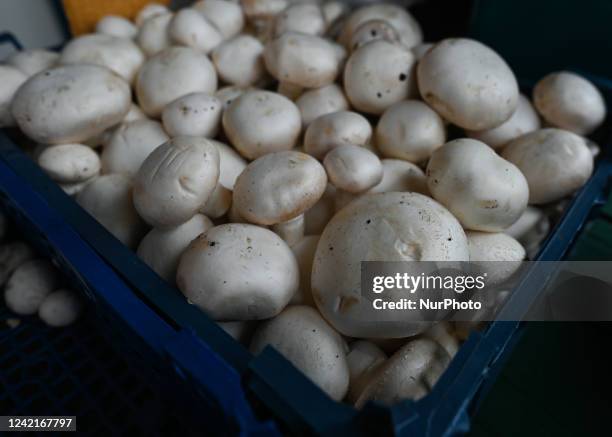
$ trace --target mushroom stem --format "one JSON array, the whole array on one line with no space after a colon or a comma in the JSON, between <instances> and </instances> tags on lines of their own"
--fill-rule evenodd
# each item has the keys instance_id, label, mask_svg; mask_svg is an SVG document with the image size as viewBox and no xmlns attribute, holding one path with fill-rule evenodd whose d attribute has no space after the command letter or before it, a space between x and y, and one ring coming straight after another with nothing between
<instances>
[{"instance_id":1,"label":"mushroom stem","mask_svg":"<svg viewBox=\"0 0 612 437\"><path fill-rule=\"evenodd\" d=\"M302 214L288 221L276 224L272 226L271 230L281 237L289 246L292 246L301 240L304 236L305 223L304 218L304 214Z\"/></svg>"}]
</instances>

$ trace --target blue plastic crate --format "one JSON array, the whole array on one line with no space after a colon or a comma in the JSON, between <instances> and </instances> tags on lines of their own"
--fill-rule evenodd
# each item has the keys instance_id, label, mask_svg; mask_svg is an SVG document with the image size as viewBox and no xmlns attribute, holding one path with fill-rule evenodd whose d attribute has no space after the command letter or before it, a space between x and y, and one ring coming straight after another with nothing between
<instances>
[{"instance_id":1,"label":"blue plastic crate","mask_svg":"<svg viewBox=\"0 0 612 437\"><path fill-rule=\"evenodd\" d=\"M221 410L230 415L239 415L232 407L238 404L241 416L236 421L245 433L262 431L262 425L253 419L255 412L263 417L275 417L281 429L299 434L314 433L324 435L451 435L469 430L469 416L487 392L520 334L521 323L493 322L482 332L474 332L464 344L430 394L417 402L405 401L389 408L369 403L361 412L348 405L334 402L308 380L293 366L271 347L255 358L224 333L200 311L186 303L181 293L162 280L60 190L29 158L19 151L6 135L0 133L0 158L52 207L57 214L110 266L133 291L160 319L179 330L179 339L166 348L179 371L190 374L195 386L204 387L203 392L210 399L218 397ZM603 161L589 182L575 197L545 244L538 259L557 260L563 257L589 217L608 196L612 164ZM522 312L535 297L534 288L539 289L548 272L535 270L531 273L506 306L507 311ZM253 408L243 405L244 396L239 386L240 382ZM226 391L222 382L228 375L239 375L238 379L232 376Z\"/></svg>"}]
</instances>

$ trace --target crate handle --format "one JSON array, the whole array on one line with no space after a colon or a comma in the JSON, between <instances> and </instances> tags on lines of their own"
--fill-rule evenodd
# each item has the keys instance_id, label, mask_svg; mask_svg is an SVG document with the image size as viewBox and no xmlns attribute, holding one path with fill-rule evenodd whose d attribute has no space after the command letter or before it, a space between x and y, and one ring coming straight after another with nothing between
<instances>
[{"instance_id":1,"label":"crate handle","mask_svg":"<svg viewBox=\"0 0 612 437\"><path fill-rule=\"evenodd\" d=\"M0 35L0 45L5 44L9 44L13 46L17 51L19 51L23 50L23 46L20 42L15 35L9 32L1 32Z\"/></svg>"}]
</instances>

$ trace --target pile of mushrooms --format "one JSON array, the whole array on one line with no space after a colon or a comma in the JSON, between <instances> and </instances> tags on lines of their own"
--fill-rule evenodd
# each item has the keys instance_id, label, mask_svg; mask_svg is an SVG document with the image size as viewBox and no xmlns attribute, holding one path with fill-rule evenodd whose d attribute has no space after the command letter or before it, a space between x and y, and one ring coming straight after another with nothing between
<instances>
[{"instance_id":1,"label":"pile of mushrooms","mask_svg":"<svg viewBox=\"0 0 612 437\"><path fill-rule=\"evenodd\" d=\"M425 396L446 368L465 333L466 325L426 324L411 320L367 324L347 323L361 297L359 265L361 261L520 261L535 249L548 230L544 206L572 196L590 177L595 162L585 137L602 123L607 112L600 92L587 80L571 72L554 72L536 83L532 100L520 93L515 74L495 51L475 40L460 37L425 43L418 23L408 11L394 4L375 3L354 10L335 0L303 3L284 0L201 0L177 12L152 3L131 20L112 16L101 19L94 33L75 38L58 54L40 49L16 53L0 66L0 127L16 126L39 146L30 151L45 172L93 216L163 278L177 285L186 298L257 354L270 344L331 397L361 406L370 399L389 404ZM450 123L465 134L451 137Z\"/></svg>"}]
</instances>

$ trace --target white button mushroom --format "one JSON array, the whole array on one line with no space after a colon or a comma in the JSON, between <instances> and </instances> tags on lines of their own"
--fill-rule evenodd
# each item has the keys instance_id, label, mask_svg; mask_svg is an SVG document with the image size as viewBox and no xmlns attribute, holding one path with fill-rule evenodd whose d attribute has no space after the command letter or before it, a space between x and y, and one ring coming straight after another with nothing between
<instances>
[{"instance_id":1,"label":"white button mushroom","mask_svg":"<svg viewBox=\"0 0 612 437\"><path fill-rule=\"evenodd\" d=\"M125 245L134 249L146 232L146 226L137 213L133 205L132 194L132 181L126 175L120 174L102 175L86 185L84 189L78 193L76 200L79 204L112 234Z\"/></svg>"},{"instance_id":2,"label":"white button mushroom","mask_svg":"<svg viewBox=\"0 0 612 437\"><path fill-rule=\"evenodd\" d=\"M162 119L165 130L171 137L180 136L199 136L211 138L217 135L221 121L221 117L223 109L223 104L218 98L206 93L192 93L181 97L168 104L163 110L162 115Z\"/></svg>"},{"instance_id":3,"label":"white button mushroom","mask_svg":"<svg viewBox=\"0 0 612 437\"><path fill-rule=\"evenodd\" d=\"M465 234L467 235L470 254L470 262L478 271L486 274L486 286L489 287L500 284L512 276L518 269L526 254L525 250L519 242L510 236L503 233L496 233L469 231Z\"/></svg>"},{"instance_id":4,"label":"white button mushroom","mask_svg":"<svg viewBox=\"0 0 612 437\"><path fill-rule=\"evenodd\" d=\"M201 234L213 227L213 223L205 216L200 214L196 214L188 221L174 228L166 229L153 229L143 238L138 247L137 254L146 264L160 276L170 283L174 283L180 258L191 242Z\"/></svg>"},{"instance_id":5,"label":"white button mushroom","mask_svg":"<svg viewBox=\"0 0 612 437\"><path fill-rule=\"evenodd\" d=\"M198 11L220 31L224 39L229 39L239 34L244 26L244 19L243 12L239 4L236 2L224 0L201 0L194 3L191 7Z\"/></svg>"},{"instance_id":6,"label":"white button mushroom","mask_svg":"<svg viewBox=\"0 0 612 437\"><path fill-rule=\"evenodd\" d=\"M443 204L453 213L466 229L490 232L500 232L515 222L525 210L529 196L529 187L524 175L515 164L500 157L487 144L471 139L459 139L447 143L432 154L426 171L429 189L434 198Z\"/></svg>"},{"instance_id":7,"label":"white button mushroom","mask_svg":"<svg viewBox=\"0 0 612 437\"><path fill-rule=\"evenodd\" d=\"M450 322L442 321L437 323L422 334L422 337L430 339L437 343L446 351L450 358L453 358L459 350L459 346L457 338L455 336L454 328Z\"/></svg>"},{"instance_id":8,"label":"white button mushroom","mask_svg":"<svg viewBox=\"0 0 612 437\"><path fill-rule=\"evenodd\" d=\"M445 119L465 129L474 130L485 130L497 127L509 119L517 108L519 97L518 85L515 76L503 59L493 50L481 43L474 40L462 38L444 39L427 52L419 62L417 70L419 91L424 100Z\"/></svg>"},{"instance_id":9,"label":"white button mushroom","mask_svg":"<svg viewBox=\"0 0 612 437\"><path fill-rule=\"evenodd\" d=\"M181 258L177 274L177 284L186 297L215 320L260 320L275 316L286 306L297 289L299 281L299 270L296 260L287 244L271 231L257 226L246 224L225 224L210 229L192 242Z\"/></svg>"},{"instance_id":10,"label":"white button mushroom","mask_svg":"<svg viewBox=\"0 0 612 437\"><path fill-rule=\"evenodd\" d=\"M4 65L0 65L0 128L13 126L15 121L11 112L11 104L15 94L20 86L27 80L27 76L15 67Z\"/></svg>"},{"instance_id":11,"label":"white button mushroom","mask_svg":"<svg viewBox=\"0 0 612 437\"><path fill-rule=\"evenodd\" d=\"M247 163L234 149L226 144L217 141L211 140L216 145L219 152L220 160L220 166L219 183L229 190L233 191L236 180L246 167Z\"/></svg>"},{"instance_id":12,"label":"white button mushroom","mask_svg":"<svg viewBox=\"0 0 612 437\"><path fill-rule=\"evenodd\" d=\"M450 358L445 350L433 340L423 338L410 341L382 364L371 378L356 402L356 406L360 408L368 401L374 401L387 405L392 405L402 400L409 399L417 400L425 396L435 384L449 364Z\"/></svg>"},{"instance_id":13,"label":"white button mushroom","mask_svg":"<svg viewBox=\"0 0 612 437\"><path fill-rule=\"evenodd\" d=\"M47 69L54 67L57 63L60 56L57 52L41 49L29 49L16 52L6 59L6 63L18 69L24 74L29 77Z\"/></svg>"},{"instance_id":14,"label":"white button mushroom","mask_svg":"<svg viewBox=\"0 0 612 437\"><path fill-rule=\"evenodd\" d=\"M148 20L153 17L167 13L169 11L167 6L157 3L150 3L142 8L138 13L135 19L135 24L140 27Z\"/></svg>"},{"instance_id":15,"label":"white button mushroom","mask_svg":"<svg viewBox=\"0 0 612 437\"><path fill-rule=\"evenodd\" d=\"M159 122L147 119L143 119L123 124L115 130L102 152L101 158L103 173L124 173L131 177L135 175L146 158L160 145L166 142L169 138L162 126Z\"/></svg>"},{"instance_id":16,"label":"white button mushroom","mask_svg":"<svg viewBox=\"0 0 612 437\"><path fill-rule=\"evenodd\" d=\"M128 39L102 34L91 34L78 37L72 40L64 47L59 60L59 64L65 65L72 64L88 64L99 65L108 68L122 77L128 82L132 82L145 59L144 55L137 45Z\"/></svg>"},{"instance_id":17,"label":"white button mushroom","mask_svg":"<svg viewBox=\"0 0 612 437\"><path fill-rule=\"evenodd\" d=\"M300 272L300 283L298 289L291 299L290 304L297 305L306 305L315 306L312 296L311 287L311 280L312 266L316 249L320 236L318 235L309 235L304 237L299 241L290 247L297 260Z\"/></svg>"},{"instance_id":18,"label":"white button mushroom","mask_svg":"<svg viewBox=\"0 0 612 437\"><path fill-rule=\"evenodd\" d=\"M271 345L334 400L341 400L345 395L348 389L349 379L349 372L342 338L329 326L313 308L305 306L290 306L278 316L269 321L264 322L256 331L251 342L250 349L253 354L259 354L266 346Z\"/></svg>"},{"instance_id":19,"label":"white button mushroom","mask_svg":"<svg viewBox=\"0 0 612 437\"><path fill-rule=\"evenodd\" d=\"M155 227L166 228L177 226L191 219L208 199L217 184L219 175L219 153L215 144L201 137L175 137L154 150L143 163L134 180L134 205L142 218L148 223Z\"/></svg>"},{"instance_id":20,"label":"white button mushroom","mask_svg":"<svg viewBox=\"0 0 612 437\"><path fill-rule=\"evenodd\" d=\"M171 20L168 26L168 33L175 44L189 47L208 54L223 41L223 36L217 28L205 18L203 14L192 8L185 8L178 11Z\"/></svg>"},{"instance_id":21,"label":"white button mushroom","mask_svg":"<svg viewBox=\"0 0 612 437\"><path fill-rule=\"evenodd\" d=\"M173 13L169 12L165 12L153 16L146 20L140 27L139 33L136 38L137 43L147 57L153 56L167 48L171 45L171 39L168 31L169 25L173 17Z\"/></svg>"},{"instance_id":22,"label":"white button mushroom","mask_svg":"<svg viewBox=\"0 0 612 437\"><path fill-rule=\"evenodd\" d=\"M220 78L227 83L243 87L254 85L261 81L265 77L266 73L263 58L264 46L258 39L250 35L239 35L222 43L214 49L211 56Z\"/></svg>"},{"instance_id":23,"label":"white button mushroom","mask_svg":"<svg viewBox=\"0 0 612 437\"><path fill-rule=\"evenodd\" d=\"M327 182L326 172L319 162L307 154L291 151L286 151L266 155L250 163L238 178L235 185L233 201L240 215L251 222L262 225L270 225L287 221L298 216L306 211L317 202L324 192Z\"/></svg>"},{"instance_id":24,"label":"white button mushroom","mask_svg":"<svg viewBox=\"0 0 612 437\"><path fill-rule=\"evenodd\" d=\"M604 121L606 114L606 107L603 97L597 88L588 80L574 73L563 71L547 75L536 84L533 91L533 100L538 111L549 124L582 135L587 135L597 128Z\"/></svg>"},{"instance_id":25,"label":"white button mushroom","mask_svg":"<svg viewBox=\"0 0 612 437\"><path fill-rule=\"evenodd\" d=\"M349 45L350 50L355 50L371 41L381 39L391 43L399 44L400 40L398 33L391 24L384 20L370 20L361 24L354 32Z\"/></svg>"},{"instance_id":26,"label":"white button mushroom","mask_svg":"<svg viewBox=\"0 0 612 437\"><path fill-rule=\"evenodd\" d=\"M194 92L214 93L217 88L217 76L213 65L206 55L188 47L171 47L147 60L138 73L136 85L136 92L140 106L148 116L158 118L166 105L178 98Z\"/></svg>"},{"instance_id":27,"label":"white button mushroom","mask_svg":"<svg viewBox=\"0 0 612 437\"><path fill-rule=\"evenodd\" d=\"M372 136L372 128L368 120L364 117L356 112L344 111L340 111L326 114L316 119L310 124L306 130L304 140L304 148L305 152L319 159L323 159L328 152L334 148L342 144L352 144L365 146L369 144Z\"/></svg>"},{"instance_id":28,"label":"white button mushroom","mask_svg":"<svg viewBox=\"0 0 612 437\"><path fill-rule=\"evenodd\" d=\"M16 268L23 264L27 261L34 258L35 254L33 250L26 244L20 241L14 241L0 246L0 286L4 286L6 281Z\"/></svg>"},{"instance_id":29,"label":"white button mushroom","mask_svg":"<svg viewBox=\"0 0 612 437\"><path fill-rule=\"evenodd\" d=\"M71 290L65 289L60 289L47 295L42 302L38 310L38 315L43 322L52 327L62 327L67 326L75 322L80 315L83 309L83 304L82 300L78 294Z\"/></svg>"},{"instance_id":30,"label":"white button mushroom","mask_svg":"<svg viewBox=\"0 0 612 437\"><path fill-rule=\"evenodd\" d=\"M407 100L393 105L384 112L376 128L376 146L383 156L401 159L417 163L427 160L433 151L443 145L446 141L446 131L444 122L439 115L423 102L415 100Z\"/></svg>"},{"instance_id":31,"label":"white button mushroom","mask_svg":"<svg viewBox=\"0 0 612 437\"><path fill-rule=\"evenodd\" d=\"M300 111L302 116L302 122L304 127L308 127L315 119L327 114L340 111L347 111L349 108L349 104L341 87L336 84L332 84L323 87L307 91L301 94L295 102Z\"/></svg>"},{"instance_id":32,"label":"white button mushroom","mask_svg":"<svg viewBox=\"0 0 612 437\"><path fill-rule=\"evenodd\" d=\"M35 314L46 296L58 287L60 281L60 277L55 267L47 260L36 259L25 262L14 271L6 284L4 296L5 302L8 308L15 313L21 315L28 315Z\"/></svg>"},{"instance_id":33,"label":"white button mushroom","mask_svg":"<svg viewBox=\"0 0 612 437\"><path fill-rule=\"evenodd\" d=\"M123 38L132 39L136 37L138 33L138 27L125 17L114 15L106 15L97 22L95 29L96 33L104 34Z\"/></svg>"},{"instance_id":34,"label":"white button mushroom","mask_svg":"<svg viewBox=\"0 0 612 437\"><path fill-rule=\"evenodd\" d=\"M427 179L423 171L420 167L410 162L401 160L388 159L381 160L383 171L383 177L379 184L375 186L368 191L370 193L395 192L417 192L425 195L429 195L429 191L427 185Z\"/></svg>"},{"instance_id":35,"label":"white button mushroom","mask_svg":"<svg viewBox=\"0 0 612 437\"><path fill-rule=\"evenodd\" d=\"M373 187L382 181L383 173L383 169L380 160L375 154L364 148L359 146L349 144L345 144L337 147L328 152L324 159L323 163L329 179L332 184L337 188L353 193L361 193Z\"/></svg>"},{"instance_id":36,"label":"white button mushroom","mask_svg":"<svg viewBox=\"0 0 612 437\"><path fill-rule=\"evenodd\" d=\"M278 36L288 32L295 32L313 35L321 35L325 32L327 25L321 9L319 5L315 3L295 3L290 5L282 12L276 16L275 23L275 35Z\"/></svg>"},{"instance_id":37,"label":"white button mushroom","mask_svg":"<svg viewBox=\"0 0 612 437\"><path fill-rule=\"evenodd\" d=\"M550 128L536 131L522 136L509 143L502 153L503 157L517 166L524 175L529 185L529 204L541 204L556 201L574 192L584 185L591 175L593 170L593 158L583 138L571 132Z\"/></svg>"},{"instance_id":38,"label":"white button mushroom","mask_svg":"<svg viewBox=\"0 0 612 437\"><path fill-rule=\"evenodd\" d=\"M35 75L19 88L12 102L12 113L20 128L28 137L40 143L51 144L80 143L101 133L120 122L130 109L131 101L130 87L126 81L106 68L93 65L71 65L53 68Z\"/></svg>"},{"instance_id":39,"label":"white button mushroom","mask_svg":"<svg viewBox=\"0 0 612 437\"><path fill-rule=\"evenodd\" d=\"M540 120L538 115L529 101L524 95L520 95L517 108L513 114L507 121L492 129L481 131L467 131L466 134L470 137L481 141L495 149L500 149L516 138L527 133L540 129Z\"/></svg>"},{"instance_id":40,"label":"white button mushroom","mask_svg":"<svg viewBox=\"0 0 612 437\"><path fill-rule=\"evenodd\" d=\"M40 154L37 161L40 167L55 181L63 183L71 183L82 182L95 176L99 173L101 165L99 155L89 147L81 144L65 144L48 147Z\"/></svg>"},{"instance_id":41,"label":"white button mushroom","mask_svg":"<svg viewBox=\"0 0 612 437\"><path fill-rule=\"evenodd\" d=\"M349 16L344 25L339 39L341 43L348 47L356 30L364 23L371 20L379 20L384 21L393 27L398 34L401 42L406 48L410 48L422 42L422 32L418 23L406 9L398 5L387 3L377 3L360 8L355 11Z\"/></svg>"},{"instance_id":42,"label":"white button mushroom","mask_svg":"<svg viewBox=\"0 0 612 437\"><path fill-rule=\"evenodd\" d=\"M349 369L350 379L349 389L347 397L348 401L354 403L359 397L371 377L381 364L386 361L387 356L378 346L371 342L364 340L357 340L349 344L350 350L347 356L347 361Z\"/></svg>"},{"instance_id":43,"label":"white button mushroom","mask_svg":"<svg viewBox=\"0 0 612 437\"><path fill-rule=\"evenodd\" d=\"M352 202L337 213L325 227L317 248L312 273L312 291L315 302L323 315L338 331L347 336L359 338L400 338L414 335L426 329L428 325L420 320L411 320L410 314L406 314L405 320L401 321L391 312L374 309L369 301L364 300L361 290L361 261L467 261L469 257L467 240L461 225L444 207L428 197L415 193L382 193L378 194L367 194Z\"/></svg>"},{"instance_id":44,"label":"white button mushroom","mask_svg":"<svg viewBox=\"0 0 612 437\"><path fill-rule=\"evenodd\" d=\"M232 191L226 188L219 182L205 203L200 209L201 213L213 219L217 219L225 215L230 209L232 202Z\"/></svg>"},{"instance_id":45,"label":"white button mushroom","mask_svg":"<svg viewBox=\"0 0 612 437\"><path fill-rule=\"evenodd\" d=\"M345 53L341 46L321 37L293 32L287 32L267 44L264 51L265 64L270 74L280 81L306 88L319 88L334 82L341 70L341 65L345 57Z\"/></svg>"},{"instance_id":46,"label":"white button mushroom","mask_svg":"<svg viewBox=\"0 0 612 437\"><path fill-rule=\"evenodd\" d=\"M354 107L360 111L376 115L381 114L390 106L415 94L415 89L413 69L415 64L414 55L408 50L402 47L383 40L375 40L355 50L349 58L344 71L344 80L345 90L349 100Z\"/></svg>"},{"instance_id":47,"label":"white button mushroom","mask_svg":"<svg viewBox=\"0 0 612 437\"><path fill-rule=\"evenodd\" d=\"M236 99L223 114L222 122L225 132L232 144L239 152L243 156L248 159L255 159L268 153L292 149L295 145L301 131L301 117L298 109L293 102L282 95L267 91L256 90L246 92Z\"/></svg>"}]
</instances>

